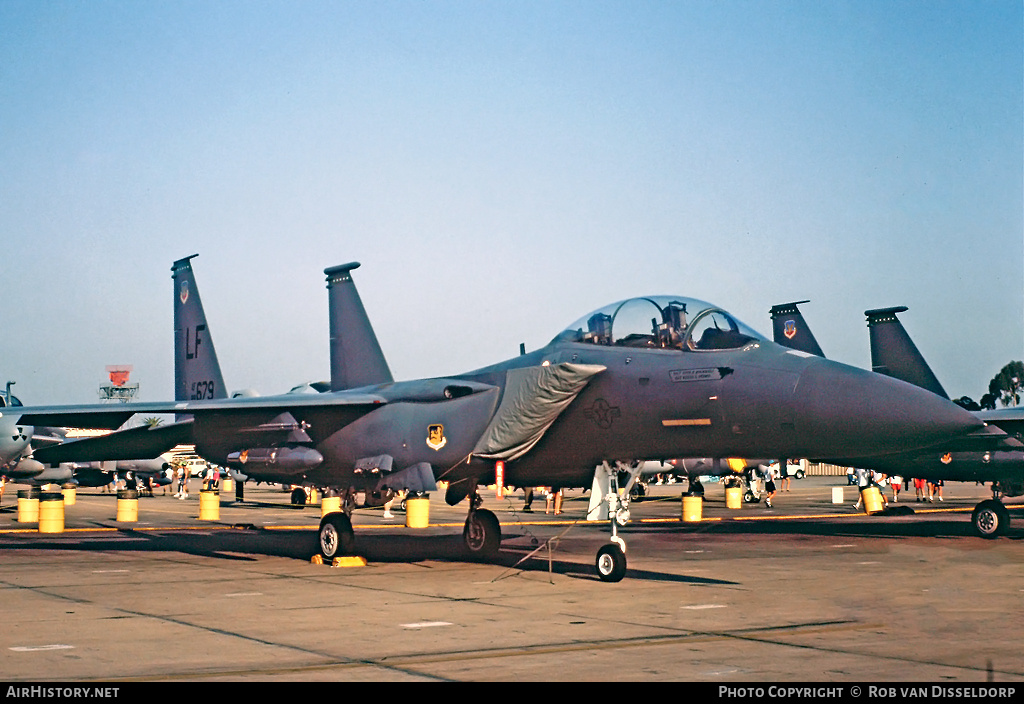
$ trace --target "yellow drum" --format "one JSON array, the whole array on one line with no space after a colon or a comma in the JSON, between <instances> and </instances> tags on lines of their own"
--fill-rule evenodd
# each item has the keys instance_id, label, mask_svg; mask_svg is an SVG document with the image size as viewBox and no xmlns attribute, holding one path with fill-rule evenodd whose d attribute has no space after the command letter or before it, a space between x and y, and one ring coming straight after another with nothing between
<instances>
[{"instance_id":1,"label":"yellow drum","mask_svg":"<svg viewBox=\"0 0 1024 704\"><path fill-rule=\"evenodd\" d=\"M66 484L62 486L63 502L65 507L75 505L76 501L76 485L72 484Z\"/></svg>"},{"instance_id":2,"label":"yellow drum","mask_svg":"<svg viewBox=\"0 0 1024 704\"><path fill-rule=\"evenodd\" d=\"M683 522L700 522L702 518L702 509L703 499L699 496L683 496L682 501L682 518Z\"/></svg>"},{"instance_id":3,"label":"yellow drum","mask_svg":"<svg viewBox=\"0 0 1024 704\"><path fill-rule=\"evenodd\" d=\"M215 490L206 490L200 492L200 507L199 520L219 520L219 511L220 505L219 492Z\"/></svg>"},{"instance_id":4,"label":"yellow drum","mask_svg":"<svg viewBox=\"0 0 1024 704\"><path fill-rule=\"evenodd\" d=\"M233 492L233 479L229 476L222 479L221 484L221 490L227 493Z\"/></svg>"},{"instance_id":5,"label":"yellow drum","mask_svg":"<svg viewBox=\"0 0 1024 704\"><path fill-rule=\"evenodd\" d=\"M862 491L862 496L865 512L868 514L880 513L883 509L883 502L878 487L873 486L869 486Z\"/></svg>"},{"instance_id":6,"label":"yellow drum","mask_svg":"<svg viewBox=\"0 0 1024 704\"><path fill-rule=\"evenodd\" d=\"M138 494L136 490L119 490L117 493L117 511L116 520L119 522L136 522L138 519Z\"/></svg>"},{"instance_id":7,"label":"yellow drum","mask_svg":"<svg viewBox=\"0 0 1024 704\"><path fill-rule=\"evenodd\" d=\"M421 496L423 497L408 498L405 500L406 510L406 526L410 528L427 528L429 520L429 496Z\"/></svg>"},{"instance_id":8,"label":"yellow drum","mask_svg":"<svg viewBox=\"0 0 1024 704\"><path fill-rule=\"evenodd\" d=\"M39 489L31 489L18 491L18 522L25 523L37 523L39 516L39 501L40 493Z\"/></svg>"},{"instance_id":9,"label":"yellow drum","mask_svg":"<svg viewBox=\"0 0 1024 704\"><path fill-rule=\"evenodd\" d=\"M334 496L336 497L323 497L321 504L321 517L325 516L329 513L341 511L341 497Z\"/></svg>"},{"instance_id":10,"label":"yellow drum","mask_svg":"<svg viewBox=\"0 0 1024 704\"><path fill-rule=\"evenodd\" d=\"M60 533L64 531L64 495L62 491L50 491L41 493L39 501L38 527L39 533Z\"/></svg>"},{"instance_id":11,"label":"yellow drum","mask_svg":"<svg viewBox=\"0 0 1024 704\"><path fill-rule=\"evenodd\" d=\"M743 491L742 487L727 487L725 491L726 507L730 509L741 509L742 505L742 497Z\"/></svg>"}]
</instances>

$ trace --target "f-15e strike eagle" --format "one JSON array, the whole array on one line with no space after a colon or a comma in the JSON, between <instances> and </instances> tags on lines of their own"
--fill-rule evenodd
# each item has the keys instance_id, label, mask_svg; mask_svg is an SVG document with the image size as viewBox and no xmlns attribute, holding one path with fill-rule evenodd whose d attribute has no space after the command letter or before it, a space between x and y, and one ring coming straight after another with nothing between
<instances>
[{"instance_id":1,"label":"f-15e strike eagle","mask_svg":"<svg viewBox=\"0 0 1024 704\"><path fill-rule=\"evenodd\" d=\"M784 347L766 339L717 306L685 296L645 296L617 302L587 314L561 331L544 347L483 368L452 376L394 382L351 277L357 263L327 269L332 355L330 392L226 399L200 300L191 265L192 256L174 262L176 402L23 408L21 423L117 428L134 413L176 413L181 419L169 425L129 430L47 449L52 459L124 459L156 455L178 443L192 443L206 460L241 469L251 479L316 486L341 495L390 488L432 492L439 480L447 483L445 499L451 506L469 498L464 541L473 557L491 557L500 546L500 525L494 513L482 507L477 485L493 483L499 461L508 486L590 487L596 468L614 463L692 457L787 457L830 458L876 456L930 446L985 429L982 421L947 400L911 384ZM319 530L320 552L327 559L353 550L354 536L348 513L344 510L323 517ZM626 572L625 544L617 534L613 506L610 541L599 550L595 568L603 581L619 581Z\"/></svg>"}]
</instances>

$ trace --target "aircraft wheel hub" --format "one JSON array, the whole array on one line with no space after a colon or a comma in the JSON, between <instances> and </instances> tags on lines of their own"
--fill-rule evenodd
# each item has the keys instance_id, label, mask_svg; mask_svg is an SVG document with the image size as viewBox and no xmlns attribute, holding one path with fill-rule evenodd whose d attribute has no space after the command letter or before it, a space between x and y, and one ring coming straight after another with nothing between
<instances>
[{"instance_id":1,"label":"aircraft wheel hub","mask_svg":"<svg viewBox=\"0 0 1024 704\"><path fill-rule=\"evenodd\" d=\"M337 550L339 539L337 531L333 525L327 524L321 532L321 549L326 554L333 555Z\"/></svg>"},{"instance_id":2,"label":"aircraft wheel hub","mask_svg":"<svg viewBox=\"0 0 1024 704\"><path fill-rule=\"evenodd\" d=\"M469 523L466 539L467 546L473 551L479 551L483 547L485 540L485 531L478 521L472 520Z\"/></svg>"}]
</instances>

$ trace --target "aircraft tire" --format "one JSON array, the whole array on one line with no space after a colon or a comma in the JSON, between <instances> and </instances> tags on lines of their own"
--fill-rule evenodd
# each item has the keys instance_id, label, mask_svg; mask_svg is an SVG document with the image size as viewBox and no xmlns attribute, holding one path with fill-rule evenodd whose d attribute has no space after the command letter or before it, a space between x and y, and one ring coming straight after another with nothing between
<instances>
[{"instance_id":1,"label":"aircraft tire","mask_svg":"<svg viewBox=\"0 0 1024 704\"><path fill-rule=\"evenodd\" d=\"M307 501L307 496L304 489L300 487L292 490L290 499L291 505L306 505Z\"/></svg>"},{"instance_id":2,"label":"aircraft tire","mask_svg":"<svg viewBox=\"0 0 1024 704\"><path fill-rule=\"evenodd\" d=\"M972 513L972 525L977 535L987 539L993 539L1005 534L1010 521L1009 514L1005 506L999 501L995 499L988 499L978 504Z\"/></svg>"},{"instance_id":3,"label":"aircraft tire","mask_svg":"<svg viewBox=\"0 0 1024 704\"><path fill-rule=\"evenodd\" d=\"M626 571L626 557L620 546L614 543L610 543L601 547L597 554L595 565L598 575L602 581L609 582L617 582L622 580Z\"/></svg>"},{"instance_id":4,"label":"aircraft tire","mask_svg":"<svg viewBox=\"0 0 1024 704\"><path fill-rule=\"evenodd\" d=\"M318 536L318 543L320 554L325 560L332 560L336 557L350 554L354 551L355 543L355 537L350 518L343 512L332 512L323 517L321 521Z\"/></svg>"},{"instance_id":5,"label":"aircraft tire","mask_svg":"<svg viewBox=\"0 0 1024 704\"><path fill-rule=\"evenodd\" d=\"M500 548L501 536L500 524L494 513L486 509L478 509L471 512L465 523L463 539L467 551L473 559L492 560L497 557Z\"/></svg>"}]
</instances>

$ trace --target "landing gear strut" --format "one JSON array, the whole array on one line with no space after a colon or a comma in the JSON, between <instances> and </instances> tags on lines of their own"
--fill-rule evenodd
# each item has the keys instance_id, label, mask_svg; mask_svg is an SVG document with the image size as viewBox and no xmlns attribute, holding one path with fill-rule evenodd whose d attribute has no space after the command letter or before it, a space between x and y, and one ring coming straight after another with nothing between
<instances>
[{"instance_id":1,"label":"landing gear strut","mask_svg":"<svg viewBox=\"0 0 1024 704\"><path fill-rule=\"evenodd\" d=\"M618 473L610 469L610 487L605 499L608 503L608 513L611 529L610 542L599 549L595 563L596 570L600 579L606 582L617 582L622 580L625 575L627 563L625 553L626 547L624 541L617 535L618 525L624 525L629 519L628 503L623 501L618 492Z\"/></svg>"}]
</instances>

